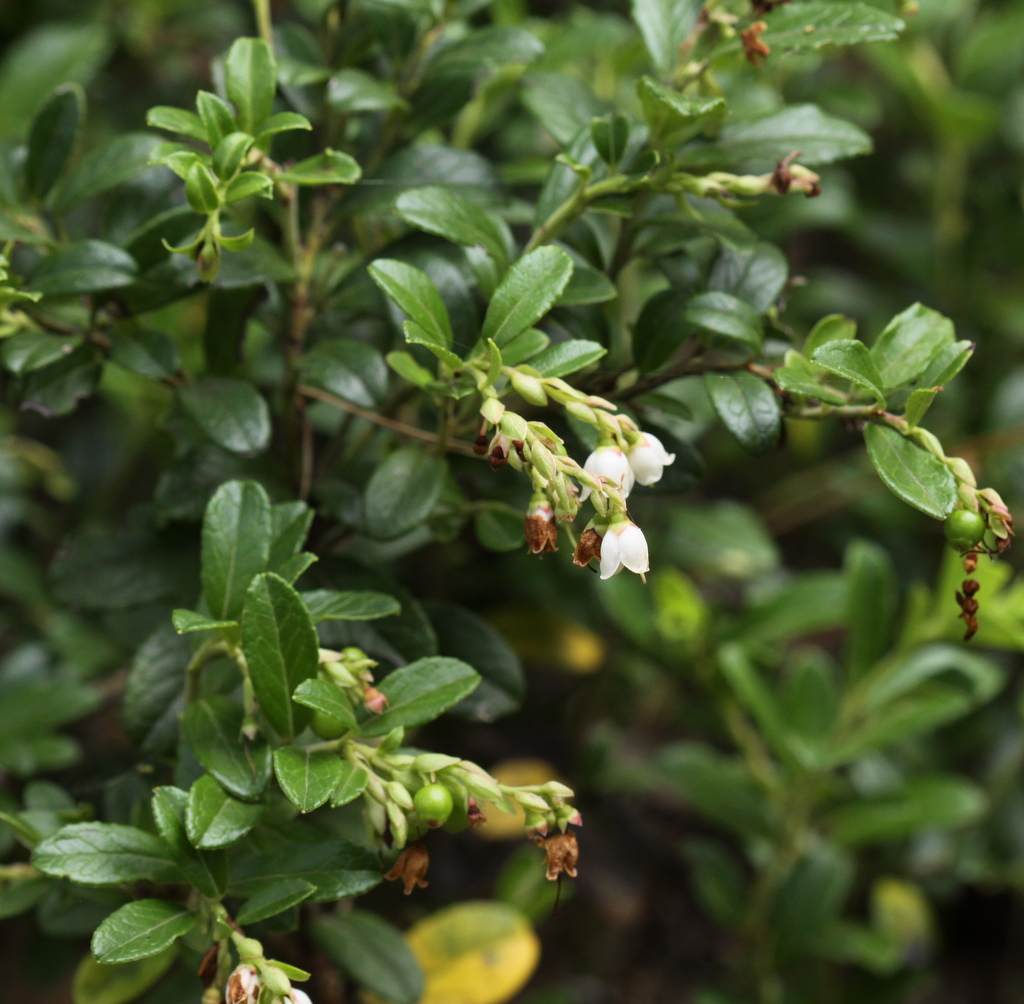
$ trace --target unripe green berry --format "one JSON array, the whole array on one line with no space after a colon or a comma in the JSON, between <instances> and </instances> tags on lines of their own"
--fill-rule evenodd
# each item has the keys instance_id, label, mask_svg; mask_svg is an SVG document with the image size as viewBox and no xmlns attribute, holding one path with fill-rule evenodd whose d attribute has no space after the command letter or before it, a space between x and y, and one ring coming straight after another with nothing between
<instances>
[{"instance_id":1,"label":"unripe green berry","mask_svg":"<svg viewBox=\"0 0 1024 1004\"><path fill-rule=\"evenodd\" d=\"M274 994L281 995L285 995L290 991L291 987L290 981L284 971L278 968L272 966L264 967L261 975L263 984Z\"/></svg>"},{"instance_id":2,"label":"unripe green berry","mask_svg":"<svg viewBox=\"0 0 1024 1004\"><path fill-rule=\"evenodd\" d=\"M262 957L264 952L262 944L258 940L251 938L244 938L237 943L237 950L240 959L244 961L256 958Z\"/></svg>"},{"instance_id":3,"label":"unripe green berry","mask_svg":"<svg viewBox=\"0 0 1024 1004\"><path fill-rule=\"evenodd\" d=\"M314 711L311 723L312 730L322 739L327 740L338 739L346 733L349 729L345 723L331 715L320 711Z\"/></svg>"},{"instance_id":4,"label":"unripe green berry","mask_svg":"<svg viewBox=\"0 0 1024 1004\"><path fill-rule=\"evenodd\" d=\"M433 826L442 825L449 817L453 808L453 797L446 787L440 784L434 783L419 789L414 796L414 806L417 813L422 820Z\"/></svg>"},{"instance_id":5,"label":"unripe green berry","mask_svg":"<svg viewBox=\"0 0 1024 1004\"><path fill-rule=\"evenodd\" d=\"M945 521L944 526L945 537L950 545L959 551L967 551L974 547L982 540L986 527L985 521L981 515L967 509L959 509L950 514Z\"/></svg>"}]
</instances>

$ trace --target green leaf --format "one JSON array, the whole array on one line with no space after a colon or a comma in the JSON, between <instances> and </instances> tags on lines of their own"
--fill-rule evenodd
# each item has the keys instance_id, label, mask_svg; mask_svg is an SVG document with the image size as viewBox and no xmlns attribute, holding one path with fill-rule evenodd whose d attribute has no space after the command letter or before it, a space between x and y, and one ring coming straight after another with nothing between
<instances>
[{"instance_id":1,"label":"green leaf","mask_svg":"<svg viewBox=\"0 0 1024 1004\"><path fill-rule=\"evenodd\" d=\"M265 743L249 740L241 736L243 711L231 698L218 696L193 702L187 706L183 720L183 733L190 749L200 764L231 794L250 801L259 798L266 787L271 771L271 752Z\"/></svg>"},{"instance_id":2,"label":"green leaf","mask_svg":"<svg viewBox=\"0 0 1024 1004\"><path fill-rule=\"evenodd\" d=\"M266 887L245 902L234 917L240 925L247 925L271 918L306 900L315 893L317 888L314 884L303 879L294 878L282 880Z\"/></svg>"},{"instance_id":3,"label":"green leaf","mask_svg":"<svg viewBox=\"0 0 1024 1004\"><path fill-rule=\"evenodd\" d=\"M702 8L700 0L632 0L631 15L640 31L654 67L661 76L669 76L676 67L680 56L680 47L696 25Z\"/></svg>"},{"instance_id":4,"label":"green leaf","mask_svg":"<svg viewBox=\"0 0 1024 1004\"><path fill-rule=\"evenodd\" d=\"M361 407L374 408L381 404L387 392L388 373L384 359L374 346L353 338L333 338L319 342L299 360L299 365L306 383L323 389Z\"/></svg>"},{"instance_id":5,"label":"green leaf","mask_svg":"<svg viewBox=\"0 0 1024 1004\"><path fill-rule=\"evenodd\" d=\"M178 608L172 612L172 622L176 631L180 634L214 630L220 631L226 634L237 634L239 627L238 621L228 620L215 621L203 614L191 610Z\"/></svg>"},{"instance_id":6,"label":"green leaf","mask_svg":"<svg viewBox=\"0 0 1024 1004\"><path fill-rule=\"evenodd\" d=\"M292 746L284 746L274 752L275 773L283 792L303 813L312 811L325 803L330 797L341 778L341 761L337 752L329 750L307 750Z\"/></svg>"},{"instance_id":7,"label":"green leaf","mask_svg":"<svg viewBox=\"0 0 1024 1004\"><path fill-rule=\"evenodd\" d=\"M438 638L438 647L441 655L457 658L474 668L481 678L478 687L456 707L455 712L479 721L493 721L518 709L525 695L525 675L518 656L506 639L485 620L466 608L451 604L431 603L426 609Z\"/></svg>"},{"instance_id":8,"label":"green leaf","mask_svg":"<svg viewBox=\"0 0 1024 1004\"><path fill-rule=\"evenodd\" d=\"M300 704L331 716L343 722L353 730L358 730L352 707L342 690L334 684L322 679L310 679L299 684L293 695L293 699Z\"/></svg>"},{"instance_id":9,"label":"green leaf","mask_svg":"<svg viewBox=\"0 0 1024 1004\"><path fill-rule=\"evenodd\" d=\"M62 85L37 114L29 134L27 154L24 167L25 188L29 196L37 200L43 199L65 171L76 144L85 112L85 93L78 84Z\"/></svg>"},{"instance_id":10,"label":"green leaf","mask_svg":"<svg viewBox=\"0 0 1024 1004\"><path fill-rule=\"evenodd\" d=\"M791 364L776 369L773 374L774 380L781 390L815 399L825 403L843 405L848 403L848 398L838 391L819 381L822 375L820 368L815 367L802 357L794 358L795 354L786 354Z\"/></svg>"},{"instance_id":11,"label":"green leaf","mask_svg":"<svg viewBox=\"0 0 1024 1004\"><path fill-rule=\"evenodd\" d=\"M291 738L305 726L310 716L305 708L293 703L291 695L301 682L317 675L319 643L313 622L299 595L284 579L273 573L263 573L253 582L246 596L242 617L242 643L249 669L250 678L262 711L281 738Z\"/></svg>"},{"instance_id":12,"label":"green leaf","mask_svg":"<svg viewBox=\"0 0 1024 1004\"><path fill-rule=\"evenodd\" d=\"M362 733L368 737L385 735L398 726L409 727L433 720L473 692L480 683L480 675L460 659L427 656L392 672L377 687L389 702L383 713L369 717L362 724Z\"/></svg>"},{"instance_id":13,"label":"green leaf","mask_svg":"<svg viewBox=\"0 0 1024 1004\"><path fill-rule=\"evenodd\" d=\"M687 290L669 289L658 292L644 304L633 330L633 348L635 360L643 373L657 370L667 362L678 348L694 333L684 314L686 303L690 298Z\"/></svg>"},{"instance_id":14,"label":"green leaf","mask_svg":"<svg viewBox=\"0 0 1024 1004\"><path fill-rule=\"evenodd\" d=\"M213 443L230 452L243 456L251 456L263 452L269 444L271 432L270 414L265 400L249 382L225 377L204 377L194 383L180 385L177 390L177 397L183 411Z\"/></svg>"},{"instance_id":15,"label":"green leaf","mask_svg":"<svg viewBox=\"0 0 1024 1004\"><path fill-rule=\"evenodd\" d=\"M597 98L590 87L576 76L563 73L529 73L523 80L522 103L563 148L569 148L584 128L589 128L592 120L608 112L609 105Z\"/></svg>"},{"instance_id":16,"label":"green leaf","mask_svg":"<svg viewBox=\"0 0 1024 1004\"><path fill-rule=\"evenodd\" d=\"M156 106L149 109L146 115L146 124L152 127L192 138L204 143L208 142L207 130L199 116L192 112L172 106Z\"/></svg>"},{"instance_id":17,"label":"green leaf","mask_svg":"<svg viewBox=\"0 0 1024 1004\"><path fill-rule=\"evenodd\" d=\"M846 664L852 678L859 678L878 661L890 647L898 603L898 592L895 568L887 552L880 546L870 541L853 541L847 548L844 560L844 576L847 582L849 625L847 639Z\"/></svg>"},{"instance_id":18,"label":"green leaf","mask_svg":"<svg viewBox=\"0 0 1024 1004\"><path fill-rule=\"evenodd\" d=\"M272 536L267 564L267 571L277 571L280 565L297 555L306 540L315 515L309 505L299 500L275 504L271 510Z\"/></svg>"},{"instance_id":19,"label":"green leaf","mask_svg":"<svg viewBox=\"0 0 1024 1004\"><path fill-rule=\"evenodd\" d=\"M957 500L955 479L947 467L940 461L889 427L872 424L865 429L865 438L870 458L883 482L903 501L937 519L944 519L953 509Z\"/></svg>"},{"instance_id":20,"label":"green leaf","mask_svg":"<svg viewBox=\"0 0 1024 1004\"><path fill-rule=\"evenodd\" d=\"M573 268L572 258L559 248L549 246L539 248L525 255L513 264L492 297L485 318L481 334L483 340L492 339L499 348L506 345L523 332L532 327L548 311L564 290L571 276Z\"/></svg>"},{"instance_id":21,"label":"green leaf","mask_svg":"<svg viewBox=\"0 0 1024 1004\"><path fill-rule=\"evenodd\" d=\"M177 636L169 626L160 625L136 651L124 689L123 716L125 725L148 753L152 742L159 742L173 730L173 740L177 739L177 716L180 711L180 702L184 687L184 671L192 653L187 639Z\"/></svg>"},{"instance_id":22,"label":"green leaf","mask_svg":"<svg viewBox=\"0 0 1024 1004\"><path fill-rule=\"evenodd\" d=\"M347 761L341 761L341 775L337 786L331 797L331 807L337 807L347 804L361 795L368 781L368 776L365 769L359 768Z\"/></svg>"},{"instance_id":23,"label":"green leaf","mask_svg":"<svg viewBox=\"0 0 1024 1004\"><path fill-rule=\"evenodd\" d=\"M0 136L18 138L24 134L34 116L58 86L70 82L86 85L108 56L112 47L112 29L100 22L53 21L36 22L37 26L16 37L5 51L0 68Z\"/></svg>"},{"instance_id":24,"label":"green leaf","mask_svg":"<svg viewBox=\"0 0 1024 1004\"><path fill-rule=\"evenodd\" d=\"M789 269L786 257L778 247L766 242L760 242L751 251L741 252L729 247L723 247L709 276L708 283L710 289L729 293L748 303L758 315L766 313L776 302L784 289L789 276Z\"/></svg>"},{"instance_id":25,"label":"green leaf","mask_svg":"<svg viewBox=\"0 0 1024 1004\"><path fill-rule=\"evenodd\" d=\"M772 392L765 382L752 374L739 372L737 373L710 373L705 375L705 384L716 412L723 423L745 450L756 455L764 454L774 449L778 439L780 428L780 414L778 405Z\"/></svg>"},{"instance_id":26,"label":"green leaf","mask_svg":"<svg viewBox=\"0 0 1024 1004\"><path fill-rule=\"evenodd\" d=\"M882 406L885 402L882 377L871 354L863 343L857 340L840 339L828 342L816 350L811 359L813 363L868 390Z\"/></svg>"},{"instance_id":27,"label":"green leaf","mask_svg":"<svg viewBox=\"0 0 1024 1004\"><path fill-rule=\"evenodd\" d=\"M930 407L940 388L936 387L931 387L926 389L922 388L912 391L907 400L904 409L904 417L911 427L917 427Z\"/></svg>"},{"instance_id":28,"label":"green leaf","mask_svg":"<svg viewBox=\"0 0 1024 1004\"><path fill-rule=\"evenodd\" d=\"M267 569L272 535L272 522L270 501L263 487L255 482L230 481L218 488L207 505L203 522L202 543L202 580L205 599L212 616L218 620L239 620L247 591L254 577Z\"/></svg>"},{"instance_id":29,"label":"green leaf","mask_svg":"<svg viewBox=\"0 0 1024 1004\"><path fill-rule=\"evenodd\" d=\"M896 39L904 28L904 22L890 13L861 2L835 2L831 0L811 0L789 4L772 11L763 18L767 26L759 39L771 47L773 58L809 49L815 49L827 46L844 46ZM740 40L736 39L720 46L713 52L714 58L741 50Z\"/></svg>"},{"instance_id":30,"label":"green leaf","mask_svg":"<svg viewBox=\"0 0 1024 1004\"><path fill-rule=\"evenodd\" d=\"M102 922L93 935L91 946L93 954L99 962L107 965L128 962L154 955L164 950L178 938L188 933L196 923L196 916L183 906L159 899L143 899L126 904Z\"/></svg>"},{"instance_id":31,"label":"green leaf","mask_svg":"<svg viewBox=\"0 0 1024 1004\"><path fill-rule=\"evenodd\" d=\"M171 848L176 864L190 883L204 895L213 899L219 899L226 891L228 883L228 869L226 856L223 851L216 850L202 851L194 847L189 839L186 824L188 793L174 786L162 786L154 789L152 802L153 816L160 834Z\"/></svg>"},{"instance_id":32,"label":"green leaf","mask_svg":"<svg viewBox=\"0 0 1024 1004\"><path fill-rule=\"evenodd\" d=\"M967 826L979 820L987 809L988 801L983 790L969 780L951 775L913 777L898 793L875 800L864 800L835 809L827 819L834 839L844 844L857 845L900 839L922 830L953 829Z\"/></svg>"},{"instance_id":33,"label":"green leaf","mask_svg":"<svg viewBox=\"0 0 1024 1004\"><path fill-rule=\"evenodd\" d=\"M434 343L447 349L451 347L453 335L447 310L434 284L423 271L407 263L391 259L377 259L368 268L370 276L378 286L410 319L431 336Z\"/></svg>"},{"instance_id":34,"label":"green leaf","mask_svg":"<svg viewBox=\"0 0 1024 1004\"><path fill-rule=\"evenodd\" d=\"M726 113L726 101L721 97L688 98L648 77L643 77L637 83L637 92L645 120L650 128L652 140L661 147L672 150L700 133L712 135L720 129Z\"/></svg>"},{"instance_id":35,"label":"green leaf","mask_svg":"<svg viewBox=\"0 0 1024 1004\"><path fill-rule=\"evenodd\" d=\"M235 177L230 183L224 195L224 204L230 204L247 197L254 196L273 198L273 183L269 177L257 171L244 171ZM236 250L243 250L243 247Z\"/></svg>"},{"instance_id":36,"label":"green leaf","mask_svg":"<svg viewBox=\"0 0 1024 1004\"><path fill-rule=\"evenodd\" d=\"M180 358L176 343L170 336L161 331L150 329L139 329L115 335L110 358L121 366L138 374L156 379L165 379L177 373L181 366Z\"/></svg>"},{"instance_id":37,"label":"green leaf","mask_svg":"<svg viewBox=\"0 0 1024 1004\"><path fill-rule=\"evenodd\" d=\"M249 832L262 815L263 806L244 803L231 798L210 774L204 774L194 782L189 792L185 818L188 837L193 846L200 849L217 849L235 843Z\"/></svg>"},{"instance_id":38,"label":"green leaf","mask_svg":"<svg viewBox=\"0 0 1024 1004\"><path fill-rule=\"evenodd\" d=\"M575 254L573 271L568 283L554 305L559 307L595 304L607 302L617 297L618 293L617 287L603 272L587 263L579 254Z\"/></svg>"},{"instance_id":39,"label":"green leaf","mask_svg":"<svg viewBox=\"0 0 1024 1004\"><path fill-rule=\"evenodd\" d=\"M369 591L352 591L316 590L301 593L301 596L315 622L334 620L372 620L400 613L400 603L393 597L386 594Z\"/></svg>"},{"instance_id":40,"label":"green leaf","mask_svg":"<svg viewBox=\"0 0 1024 1004\"><path fill-rule=\"evenodd\" d=\"M228 97L234 103L240 129L255 136L264 122L270 116L276 91L276 72L273 55L265 40L253 38L237 38L233 43L225 59L225 85Z\"/></svg>"},{"instance_id":41,"label":"green leaf","mask_svg":"<svg viewBox=\"0 0 1024 1004\"><path fill-rule=\"evenodd\" d=\"M374 913L357 909L340 916L319 918L312 924L311 931L313 938L331 960L364 989L394 1004L417 1004L424 991L424 977L416 957L399 931Z\"/></svg>"},{"instance_id":42,"label":"green leaf","mask_svg":"<svg viewBox=\"0 0 1024 1004\"><path fill-rule=\"evenodd\" d=\"M945 347L955 342L953 321L917 302L893 318L872 346L871 355L877 366L884 386L889 389L899 387L911 382L923 373L933 358Z\"/></svg>"},{"instance_id":43,"label":"green leaf","mask_svg":"<svg viewBox=\"0 0 1024 1004\"><path fill-rule=\"evenodd\" d=\"M136 176L149 167L149 155L158 142L157 138L147 133L127 133L115 137L90 153L60 181L48 200L54 211L61 213Z\"/></svg>"},{"instance_id":44,"label":"green leaf","mask_svg":"<svg viewBox=\"0 0 1024 1004\"><path fill-rule=\"evenodd\" d=\"M67 878L84 885L109 885L146 880L159 883L180 881L181 877L173 861L171 849L161 838L134 827L110 823L88 822L64 826L34 849L32 863L40 871L50 876Z\"/></svg>"},{"instance_id":45,"label":"green leaf","mask_svg":"<svg viewBox=\"0 0 1024 1004\"><path fill-rule=\"evenodd\" d=\"M474 516L474 530L480 543L489 550L497 552L506 552L519 549L525 543L524 521L522 512L499 503L482 504Z\"/></svg>"},{"instance_id":46,"label":"green leaf","mask_svg":"<svg viewBox=\"0 0 1024 1004\"><path fill-rule=\"evenodd\" d=\"M857 327L856 322L839 314L833 314L822 318L814 326L808 336L804 345L803 354L809 357L819 348L829 342L839 340L850 340L855 338Z\"/></svg>"},{"instance_id":47,"label":"green leaf","mask_svg":"<svg viewBox=\"0 0 1024 1004\"><path fill-rule=\"evenodd\" d=\"M90 954L84 956L75 973L73 988L73 1004L129 1004L160 980L177 959L178 951L174 945L161 953L141 960L113 965L102 965Z\"/></svg>"},{"instance_id":48,"label":"green leaf","mask_svg":"<svg viewBox=\"0 0 1024 1004\"><path fill-rule=\"evenodd\" d=\"M918 385L923 388L936 387L943 387L947 384L962 370L973 354L975 347L974 343L965 340L961 340L947 345L936 354L918 380Z\"/></svg>"},{"instance_id":49,"label":"green leaf","mask_svg":"<svg viewBox=\"0 0 1024 1004\"><path fill-rule=\"evenodd\" d=\"M752 118L736 118L726 123L715 143L689 146L680 156L681 164L686 167L714 169L734 168L757 173L773 170L780 160L795 151L801 151L798 163L809 166L820 165L871 152L872 144L868 135L852 124L825 114L816 105L805 104L792 106Z\"/></svg>"},{"instance_id":50,"label":"green leaf","mask_svg":"<svg viewBox=\"0 0 1024 1004\"><path fill-rule=\"evenodd\" d=\"M331 184L354 184L361 176L361 169L356 161L347 154L328 149L323 152L299 162L279 175L279 180L305 186L311 186Z\"/></svg>"},{"instance_id":51,"label":"green leaf","mask_svg":"<svg viewBox=\"0 0 1024 1004\"><path fill-rule=\"evenodd\" d=\"M692 296L688 301L683 315L686 322L710 334L709 343L712 348L737 348L750 356L760 350L763 337L762 321L751 306L733 295L723 292L709 291Z\"/></svg>"},{"instance_id":52,"label":"green leaf","mask_svg":"<svg viewBox=\"0 0 1024 1004\"><path fill-rule=\"evenodd\" d=\"M361 70L350 68L338 71L328 82L326 97L328 103L337 110L346 114L376 111L386 111L404 108L407 104L397 93L393 85L377 79Z\"/></svg>"},{"instance_id":53,"label":"green leaf","mask_svg":"<svg viewBox=\"0 0 1024 1004\"><path fill-rule=\"evenodd\" d=\"M440 496L447 472L447 465L442 458L414 447L403 447L390 454L375 470L366 487L364 505L367 530L372 537L388 541L403 535L423 522L431 513Z\"/></svg>"},{"instance_id":54,"label":"green leaf","mask_svg":"<svg viewBox=\"0 0 1024 1004\"><path fill-rule=\"evenodd\" d=\"M257 144L263 144L273 136L282 132L299 130L310 131L312 126L309 120L303 115L293 112L280 112L272 115L262 123L259 134L256 140Z\"/></svg>"},{"instance_id":55,"label":"green leaf","mask_svg":"<svg viewBox=\"0 0 1024 1004\"><path fill-rule=\"evenodd\" d=\"M450 369L457 369L461 363L460 357L452 352L441 343L435 333L422 328L412 320L406 320L403 325L403 331L406 341L411 344L419 344L424 346L430 351Z\"/></svg>"},{"instance_id":56,"label":"green leaf","mask_svg":"<svg viewBox=\"0 0 1024 1004\"><path fill-rule=\"evenodd\" d=\"M239 895L256 895L270 886L288 879L303 879L316 886L316 893L310 898L315 902L330 902L363 894L379 884L382 879L379 860L376 854L368 849L343 839L330 838L312 842L295 843L241 860L235 869L232 890Z\"/></svg>"},{"instance_id":57,"label":"green leaf","mask_svg":"<svg viewBox=\"0 0 1024 1004\"><path fill-rule=\"evenodd\" d=\"M81 335L53 335L33 330L24 330L4 340L0 345L0 359L7 370L18 375L30 372L52 364L73 352L84 341Z\"/></svg>"},{"instance_id":58,"label":"green leaf","mask_svg":"<svg viewBox=\"0 0 1024 1004\"><path fill-rule=\"evenodd\" d=\"M49 254L32 275L28 288L45 296L75 296L130 286L136 279L137 266L133 257L122 249L98 240L84 240L65 249Z\"/></svg>"},{"instance_id":59,"label":"green leaf","mask_svg":"<svg viewBox=\"0 0 1024 1004\"><path fill-rule=\"evenodd\" d=\"M410 225L464 246L481 245L502 271L507 265L506 240L498 223L475 203L457 196L442 186L429 186L406 191L395 202L395 212Z\"/></svg>"},{"instance_id":60,"label":"green leaf","mask_svg":"<svg viewBox=\"0 0 1024 1004\"><path fill-rule=\"evenodd\" d=\"M218 95L207 91L199 90L196 99L196 106L206 134L206 141L213 152L225 137L237 131L235 117L231 105Z\"/></svg>"}]
</instances>

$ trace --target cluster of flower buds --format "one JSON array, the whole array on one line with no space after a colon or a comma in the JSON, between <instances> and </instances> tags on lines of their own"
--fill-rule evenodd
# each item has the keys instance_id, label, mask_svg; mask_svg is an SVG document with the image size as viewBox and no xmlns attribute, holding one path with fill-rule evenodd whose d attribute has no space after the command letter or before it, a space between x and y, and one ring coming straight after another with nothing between
<instances>
[{"instance_id":1,"label":"cluster of flower buds","mask_svg":"<svg viewBox=\"0 0 1024 1004\"><path fill-rule=\"evenodd\" d=\"M378 663L371 659L360 649L351 645L340 652L324 649L320 650L319 658L321 669L321 677L335 684L348 694L350 702L355 706L361 703L369 712L380 713L386 708L387 698L373 686L374 678L372 670Z\"/></svg>"},{"instance_id":2,"label":"cluster of flower buds","mask_svg":"<svg viewBox=\"0 0 1024 1004\"><path fill-rule=\"evenodd\" d=\"M41 297L42 293L20 291L11 284L8 268L10 251L13 246L11 242L0 255L0 337L6 337L31 324L26 315L8 308L20 301L37 302Z\"/></svg>"},{"instance_id":3,"label":"cluster of flower buds","mask_svg":"<svg viewBox=\"0 0 1024 1004\"><path fill-rule=\"evenodd\" d=\"M265 958L262 944L257 940L246 937L238 931L232 931L230 937L234 942L240 961L227 980L224 993L225 1004L312 1004L310 997L303 991L292 986L292 979L307 980L310 974L289 965ZM217 992L219 1000L219 992L211 987L210 998Z\"/></svg>"},{"instance_id":4,"label":"cluster of flower buds","mask_svg":"<svg viewBox=\"0 0 1024 1004\"><path fill-rule=\"evenodd\" d=\"M647 543L641 530L628 517L626 500L635 484L654 485L674 458L655 435L640 430L632 419L616 412L614 404L597 396L585 394L558 378L544 378L529 366L501 367L511 386L525 401L539 406L552 402L562 406L569 416L598 430L598 444L582 467L567 454L564 441L543 423L529 421L505 407L491 386L483 384L484 400L480 409L480 426L475 448L496 470L506 464L530 474L534 490L523 524L529 549L534 555L557 550L557 521L571 521L577 516L580 504L590 499L597 513L582 535L573 560L580 566L600 558L602 578L607 578L625 568L643 575L649 568Z\"/></svg>"},{"instance_id":5,"label":"cluster of flower buds","mask_svg":"<svg viewBox=\"0 0 1024 1004\"><path fill-rule=\"evenodd\" d=\"M820 175L794 162L799 153L795 152L782 160L770 174L741 176L724 172L713 172L703 176L682 173L674 176L671 183L672 189L679 193L687 193L703 198L713 198L727 205L733 205L736 198L775 194L802 193L811 198L821 194Z\"/></svg>"}]
</instances>

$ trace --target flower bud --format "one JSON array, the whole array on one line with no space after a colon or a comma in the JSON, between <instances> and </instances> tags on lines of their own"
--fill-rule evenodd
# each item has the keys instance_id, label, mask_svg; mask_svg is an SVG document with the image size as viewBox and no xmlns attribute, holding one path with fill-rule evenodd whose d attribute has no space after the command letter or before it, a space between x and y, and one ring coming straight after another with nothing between
<instances>
[{"instance_id":1,"label":"flower bud","mask_svg":"<svg viewBox=\"0 0 1024 1004\"><path fill-rule=\"evenodd\" d=\"M393 752L399 748L404 740L405 734L404 727L398 726L387 733L387 734L378 746L378 751L382 753L389 753Z\"/></svg>"},{"instance_id":2,"label":"flower bud","mask_svg":"<svg viewBox=\"0 0 1024 1004\"><path fill-rule=\"evenodd\" d=\"M503 403L497 397L487 397L481 405L480 410L480 414L492 425L498 425L501 421L503 415L506 409Z\"/></svg>"},{"instance_id":3,"label":"flower bud","mask_svg":"<svg viewBox=\"0 0 1024 1004\"><path fill-rule=\"evenodd\" d=\"M501 422L501 432L511 440L526 441L528 434L528 427L526 421L520 416L512 412L506 411L502 417Z\"/></svg>"},{"instance_id":4,"label":"flower bud","mask_svg":"<svg viewBox=\"0 0 1024 1004\"><path fill-rule=\"evenodd\" d=\"M547 397L542 384L538 378L513 370L510 378L513 387L526 402L542 407L547 404Z\"/></svg>"},{"instance_id":5,"label":"flower bud","mask_svg":"<svg viewBox=\"0 0 1024 1004\"><path fill-rule=\"evenodd\" d=\"M242 938L236 945L236 949L241 960L244 961L262 957L264 953L263 945L258 940L251 938Z\"/></svg>"},{"instance_id":6,"label":"flower bud","mask_svg":"<svg viewBox=\"0 0 1024 1004\"><path fill-rule=\"evenodd\" d=\"M387 816L391 826L391 831L394 842L396 846L400 847L404 846L408 838L408 822L405 814L400 807L393 802L389 801L385 807Z\"/></svg>"},{"instance_id":7,"label":"flower bud","mask_svg":"<svg viewBox=\"0 0 1024 1004\"><path fill-rule=\"evenodd\" d=\"M958 481L966 484L973 488L977 488L977 482L974 473L970 466L963 458L957 457L951 457L946 460L946 465Z\"/></svg>"},{"instance_id":8,"label":"flower bud","mask_svg":"<svg viewBox=\"0 0 1024 1004\"><path fill-rule=\"evenodd\" d=\"M570 401L565 404L565 409L569 414L588 425L597 426L598 422L597 416L593 409L583 403L574 401Z\"/></svg>"},{"instance_id":9,"label":"flower bud","mask_svg":"<svg viewBox=\"0 0 1024 1004\"><path fill-rule=\"evenodd\" d=\"M484 800L497 800L503 798L501 789L497 782L487 774L479 774L469 770L457 771L458 778L470 794Z\"/></svg>"},{"instance_id":10,"label":"flower bud","mask_svg":"<svg viewBox=\"0 0 1024 1004\"><path fill-rule=\"evenodd\" d=\"M196 259L198 267L197 274L200 281L209 283L214 281L219 273L220 263L220 251L215 241L207 240L200 245Z\"/></svg>"},{"instance_id":11,"label":"flower bud","mask_svg":"<svg viewBox=\"0 0 1024 1004\"><path fill-rule=\"evenodd\" d=\"M544 815L536 812L528 811L525 818L525 828L528 836L536 832L546 836L548 829L548 822Z\"/></svg>"},{"instance_id":12,"label":"flower bud","mask_svg":"<svg viewBox=\"0 0 1024 1004\"><path fill-rule=\"evenodd\" d=\"M387 816L382 802L376 801L372 799L364 800L364 815L369 829L372 835L382 835L387 827Z\"/></svg>"},{"instance_id":13,"label":"flower bud","mask_svg":"<svg viewBox=\"0 0 1024 1004\"><path fill-rule=\"evenodd\" d=\"M364 689L362 697L364 707L369 711L376 714L382 713L388 703L386 696L371 686L367 685Z\"/></svg>"},{"instance_id":14,"label":"flower bud","mask_svg":"<svg viewBox=\"0 0 1024 1004\"><path fill-rule=\"evenodd\" d=\"M547 812L550 807L547 801L541 796L531 792L521 791L517 791L512 793L511 797L525 809L533 809L539 812Z\"/></svg>"},{"instance_id":15,"label":"flower bud","mask_svg":"<svg viewBox=\"0 0 1024 1004\"><path fill-rule=\"evenodd\" d=\"M403 809L410 810L413 808L413 801L411 796L407 789L402 785L395 781L391 781L386 784L386 790L388 795L391 800Z\"/></svg>"},{"instance_id":16,"label":"flower bud","mask_svg":"<svg viewBox=\"0 0 1024 1004\"><path fill-rule=\"evenodd\" d=\"M552 452L534 438L529 447L529 460L544 481L551 481L558 473Z\"/></svg>"}]
</instances>

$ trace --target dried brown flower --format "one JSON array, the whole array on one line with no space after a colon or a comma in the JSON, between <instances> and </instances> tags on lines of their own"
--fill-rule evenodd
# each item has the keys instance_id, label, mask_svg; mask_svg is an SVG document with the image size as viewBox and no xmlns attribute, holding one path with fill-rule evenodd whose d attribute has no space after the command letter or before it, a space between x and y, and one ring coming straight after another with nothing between
<instances>
[{"instance_id":1,"label":"dried brown flower","mask_svg":"<svg viewBox=\"0 0 1024 1004\"><path fill-rule=\"evenodd\" d=\"M592 559L600 559L602 538L595 528L587 528L581 534L574 555L573 561L576 566L586 567Z\"/></svg>"},{"instance_id":2,"label":"dried brown flower","mask_svg":"<svg viewBox=\"0 0 1024 1004\"><path fill-rule=\"evenodd\" d=\"M410 895L416 887L424 888L428 886L425 876L429 867L429 853L422 843L416 842L405 849L400 855L389 872L384 877L388 880L394 880L401 879L405 886L405 895Z\"/></svg>"},{"instance_id":3,"label":"dried brown flower","mask_svg":"<svg viewBox=\"0 0 1024 1004\"><path fill-rule=\"evenodd\" d=\"M554 518L554 514L550 503L544 502L530 506L524 521L524 529L529 551L533 554L538 554L557 551L557 528Z\"/></svg>"},{"instance_id":4,"label":"dried brown flower","mask_svg":"<svg viewBox=\"0 0 1024 1004\"><path fill-rule=\"evenodd\" d=\"M547 856L546 863L546 876L548 880L555 881L563 872L571 877L577 877L577 863L579 854L577 838L573 831L568 831L564 833L557 833L548 837L534 836L535 843L545 850Z\"/></svg>"},{"instance_id":5,"label":"dried brown flower","mask_svg":"<svg viewBox=\"0 0 1024 1004\"><path fill-rule=\"evenodd\" d=\"M768 27L766 21L756 21L740 34L746 58L750 64L756 67L762 66L770 53L770 47L760 40L760 36Z\"/></svg>"}]
</instances>

